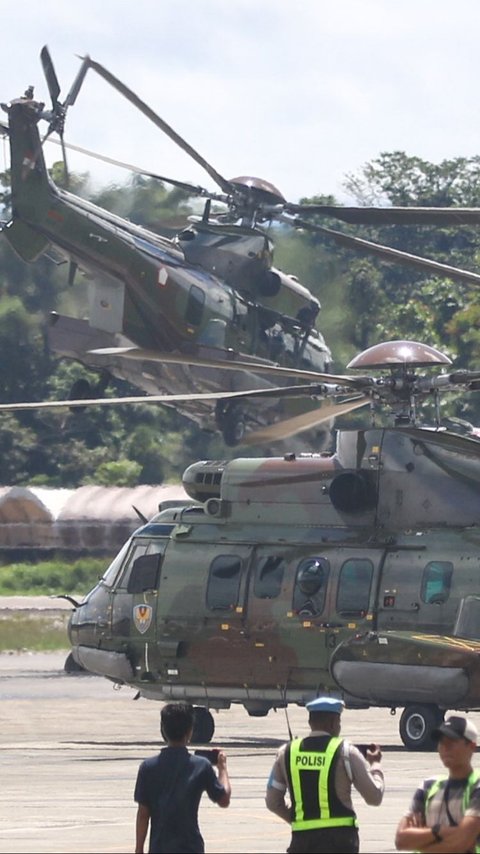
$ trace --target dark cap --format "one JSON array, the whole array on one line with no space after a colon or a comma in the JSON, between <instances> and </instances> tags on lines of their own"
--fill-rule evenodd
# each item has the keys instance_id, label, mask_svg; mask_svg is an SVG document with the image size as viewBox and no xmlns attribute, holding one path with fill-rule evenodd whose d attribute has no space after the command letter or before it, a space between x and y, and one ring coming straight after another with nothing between
<instances>
[{"instance_id":1,"label":"dark cap","mask_svg":"<svg viewBox=\"0 0 480 854\"><path fill-rule=\"evenodd\" d=\"M477 744L478 734L477 727L470 721L464 717L456 716L451 716L443 723L439 727L432 731L432 736L433 740L438 741L442 736L446 736L457 741L462 739Z\"/></svg>"}]
</instances>

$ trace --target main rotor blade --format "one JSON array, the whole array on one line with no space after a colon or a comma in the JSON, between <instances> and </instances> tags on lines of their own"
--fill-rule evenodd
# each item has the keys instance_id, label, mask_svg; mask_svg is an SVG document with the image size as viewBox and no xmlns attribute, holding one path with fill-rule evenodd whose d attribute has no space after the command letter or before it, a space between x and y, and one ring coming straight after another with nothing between
<instances>
[{"instance_id":1,"label":"main rotor blade","mask_svg":"<svg viewBox=\"0 0 480 854\"><path fill-rule=\"evenodd\" d=\"M112 347L91 350L87 351L93 355L122 357L133 360L150 361L173 364L180 364L217 369L237 371L251 371L255 373L270 373L275 375L327 383L340 385L353 388L364 387L369 378L324 373L242 360L210 359L187 354L172 354L153 350L130 347Z\"/></svg>"},{"instance_id":2,"label":"main rotor blade","mask_svg":"<svg viewBox=\"0 0 480 854\"><path fill-rule=\"evenodd\" d=\"M347 223L370 225L396 225L401 224L416 225L471 225L480 223L480 208L463 208L447 207L441 208L427 207L350 207L308 204L298 205L288 203L285 209L290 214L313 214L322 215L338 219Z\"/></svg>"},{"instance_id":3,"label":"main rotor blade","mask_svg":"<svg viewBox=\"0 0 480 854\"><path fill-rule=\"evenodd\" d=\"M85 56L89 66L108 82L158 127L204 169L223 191L228 194L232 194L234 190L233 185L221 175L194 149L142 100L128 87L124 84L115 76L101 65Z\"/></svg>"},{"instance_id":4,"label":"main rotor blade","mask_svg":"<svg viewBox=\"0 0 480 854\"><path fill-rule=\"evenodd\" d=\"M41 49L40 57L51 99L53 107L57 104L60 93L60 87L50 54L47 46L46 45Z\"/></svg>"},{"instance_id":5,"label":"main rotor blade","mask_svg":"<svg viewBox=\"0 0 480 854\"><path fill-rule=\"evenodd\" d=\"M324 235L337 243L350 249L361 250L376 255L385 261L392 261L417 268L434 272L446 277L477 285L480 285L480 275L478 274L418 256L380 244L375 243L364 239L355 237L296 218L293 222L287 217L282 216L278 218L300 228Z\"/></svg>"},{"instance_id":6,"label":"main rotor blade","mask_svg":"<svg viewBox=\"0 0 480 854\"><path fill-rule=\"evenodd\" d=\"M0 411L32 411L48 409L87 407L92 406L111 406L129 404L145 404L225 400L235 398L263 397L268 398L291 397L309 397L316 398L339 393L337 387L332 385L329 389L326 385L318 384L287 386L229 392L195 393L183 394L169 394L115 398L102 398L29 402L19 402L0 404Z\"/></svg>"},{"instance_id":7,"label":"main rotor blade","mask_svg":"<svg viewBox=\"0 0 480 854\"><path fill-rule=\"evenodd\" d=\"M196 195L211 198L218 201L226 201L225 197L211 193L203 187L163 176L122 161L117 160L82 147L69 143L65 143L65 147L70 150L80 153L103 162L105 162L143 176L148 177L170 184L191 193L192 195ZM57 140L52 138L47 140L57 145L61 143ZM0 124L0 134L3 127L8 132L8 128Z\"/></svg>"},{"instance_id":8,"label":"main rotor blade","mask_svg":"<svg viewBox=\"0 0 480 854\"><path fill-rule=\"evenodd\" d=\"M268 441L277 441L288 438L296 434L312 428L326 421L364 406L370 403L370 399L366 397L360 397L338 403L331 401L322 403L317 410L313 410L294 417L276 422L248 433L241 443L247 445L262 443Z\"/></svg>"}]
</instances>

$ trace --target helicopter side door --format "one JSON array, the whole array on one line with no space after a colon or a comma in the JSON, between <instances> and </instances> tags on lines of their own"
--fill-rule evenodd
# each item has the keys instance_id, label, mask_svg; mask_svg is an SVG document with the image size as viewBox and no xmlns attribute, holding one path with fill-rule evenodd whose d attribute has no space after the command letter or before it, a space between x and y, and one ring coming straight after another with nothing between
<instances>
[{"instance_id":1,"label":"helicopter side door","mask_svg":"<svg viewBox=\"0 0 480 854\"><path fill-rule=\"evenodd\" d=\"M243 680L248 669L249 655L244 631L246 582L252 547L247 545L203 541L199 544L178 538L171 540L162 573L162 595L158 604L157 650L162 662L160 669L169 682L184 684L201 684L207 691L209 685L236 685Z\"/></svg>"},{"instance_id":2,"label":"helicopter side door","mask_svg":"<svg viewBox=\"0 0 480 854\"><path fill-rule=\"evenodd\" d=\"M378 602L377 628L381 630L419 630L423 632L444 633L446 629L452 631L460 599L453 595L454 570L456 557L446 550L429 544L428 555L425 550L414 551L402 549L389 552L386 556Z\"/></svg>"},{"instance_id":3,"label":"helicopter side door","mask_svg":"<svg viewBox=\"0 0 480 854\"><path fill-rule=\"evenodd\" d=\"M331 549L319 549L315 552L296 559L292 568L291 608L287 613L289 642L295 657L295 662L289 669L287 683L290 690L318 691L335 687L329 669L330 654L339 643L354 633L368 631L372 626L384 551L361 548L357 550L336 547Z\"/></svg>"},{"instance_id":4,"label":"helicopter side door","mask_svg":"<svg viewBox=\"0 0 480 854\"><path fill-rule=\"evenodd\" d=\"M150 658L152 654L156 636L156 615L163 558L169 540L167 536L153 536L147 537L139 537L133 539L122 568L111 592L111 637L116 645L127 651L136 677L140 679L147 678L151 668Z\"/></svg>"},{"instance_id":5,"label":"helicopter side door","mask_svg":"<svg viewBox=\"0 0 480 854\"><path fill-rule=\"evenodd\" d=\"M245 632L249 654L249 671L245 681L250 687L270 688L280 685L284 679L286 661L290 653L288 634L286 624L286 603L290 596L288 580L290 557L285 546L257 546L252 553L249 574Z\"/></svg>"}]
</instances>

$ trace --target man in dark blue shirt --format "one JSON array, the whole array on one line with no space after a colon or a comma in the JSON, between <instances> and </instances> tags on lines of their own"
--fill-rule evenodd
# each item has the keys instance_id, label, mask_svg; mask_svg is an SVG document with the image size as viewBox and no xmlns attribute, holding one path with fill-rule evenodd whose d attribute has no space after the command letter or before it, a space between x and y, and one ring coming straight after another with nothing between
<instances>
[{"instance_id":1,"label":"man in dark blue shirt","mask_svg":"<svg viewBox=\"0 0 480 854\"><path fill-rule=\"evenodd\" d=\"M198 825L198 809L203 792L207 793L212 801L225 808L229 806L231 790L224 751L218 753L218 777L209 759L191 754L186 747L192 735L194 719L192 706L186 702L165 704L161 712L161 732L168 745L159 754L143 761L139 767L135 789L134 798L138 805L136 823L136 854L143 854L146 836L150 824L149 854L204 854L204 841Z\"/></svg>"}]
</instances>

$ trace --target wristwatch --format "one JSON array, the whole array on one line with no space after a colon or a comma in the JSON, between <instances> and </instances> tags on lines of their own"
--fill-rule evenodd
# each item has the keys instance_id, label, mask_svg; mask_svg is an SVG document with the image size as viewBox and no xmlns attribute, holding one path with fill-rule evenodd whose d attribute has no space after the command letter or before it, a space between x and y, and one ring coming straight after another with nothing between
<instances>
[{"instance_id":1,"label":"wristwatch","mask_svg":"<svg viewBox=\"0 0 480 854\"><path fill-rule=\"evenodd\" d=\"M437 823L431 827L431 831L434 837L434 841L439 842L443 841L443 838L440 833L440 825L441 824Z\"/></svg>"}]
</instances>

